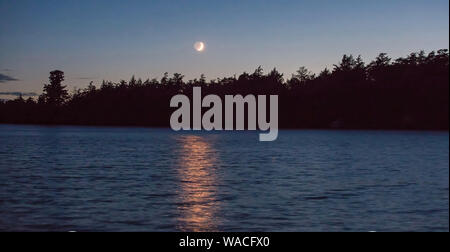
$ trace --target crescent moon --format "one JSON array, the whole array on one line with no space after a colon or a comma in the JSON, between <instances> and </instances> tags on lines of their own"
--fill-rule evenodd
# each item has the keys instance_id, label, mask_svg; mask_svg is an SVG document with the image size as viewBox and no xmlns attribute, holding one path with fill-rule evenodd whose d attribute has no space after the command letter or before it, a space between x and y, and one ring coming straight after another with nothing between
<instances>
[{"instance_id":1,"label":"crescent moon","mask_svg":"<svg viewBox=\"0 0 450 252\"><path fill-rule=\"evenodd\" d=\"M194 45L194 49L199 52L202 52L205 48L205 44L202 42L196 42Z\"/></svg>"}]
</instances>

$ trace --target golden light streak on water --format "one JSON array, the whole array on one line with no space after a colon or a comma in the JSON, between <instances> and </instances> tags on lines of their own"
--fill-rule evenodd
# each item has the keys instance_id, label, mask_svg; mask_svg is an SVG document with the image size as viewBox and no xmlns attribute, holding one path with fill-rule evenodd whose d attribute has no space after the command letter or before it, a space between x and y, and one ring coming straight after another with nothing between
<instances>
[{"instance_id":1,"label":"golden light streak on water","mask_svg":"<svg viewBox=\"0 0 450 252\"><path fill-rule=\"evenodd\" d=\"M180 224L178 228L183 231L204 232L217 231L219 222L218 213L219 207L219 203L217 199L217 185L218 179L215 168L218 162L217 154L211 143L207 141L204 137L198 136L182 136L180 140L182 148L180 156L178 173L181 181L181 190L178 192L181 203L178 209L180 213L178 220Z\"/></svg>"}]
</instances>

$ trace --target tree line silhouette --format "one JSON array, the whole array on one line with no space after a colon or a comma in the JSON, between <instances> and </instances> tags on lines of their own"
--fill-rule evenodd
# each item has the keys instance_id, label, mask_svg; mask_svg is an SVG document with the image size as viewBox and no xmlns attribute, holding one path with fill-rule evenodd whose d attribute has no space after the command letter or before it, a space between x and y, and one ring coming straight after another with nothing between
<instances>
[{"instance_id":1,"label":"tree line silhouette","mask_svg":"<svg viewBox=\"0 0 450 252\"><path fill-rule=\"evenodd\" d=\"M449 130L449 52L445 48L436 52L426 53L422 51L393 60L383 53L367 65L360 57L355 58L351 55L344 55L341 61L330 70L326 69L316 76L303 66L287 80L275 68L266 75L260 66L252 73L244 73L238 76L206 81L204 74L198 79L184 81L184 76L177 73L170 77L166 72L161 80L149 79L144 81L133 77L127 82L122 80L118 83L104 81L98 89L91 81L87 88L75 90L70 96L63 84L64 73L58 70L51 72L49 84L44 85L43 92L37 100L30 98L26 100L19 96L16 100L0 101L0 123L95 125L168 127L170 116L175 109L168 106L172 96L182 93L192 98L192 86L202 86L202 95L215 94L223 97L230 94L279 95L279 124L281 128L321 128L364 129L418 129Z\"/></svg>"}]
</instances>

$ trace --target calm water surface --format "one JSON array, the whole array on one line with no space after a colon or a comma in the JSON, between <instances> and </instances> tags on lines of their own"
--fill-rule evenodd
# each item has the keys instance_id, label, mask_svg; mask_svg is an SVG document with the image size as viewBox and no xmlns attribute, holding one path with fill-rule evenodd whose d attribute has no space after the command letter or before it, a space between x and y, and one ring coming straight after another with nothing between
<instances>
[{"instance_id":1,"label":"calm water surface","mask_svg":"<svg viewBox=\"0 0 450 252\"><path fill-rule=\"evenodd\" d=\"M0 125L0 230L7 231L271 231L449 231L449 132L317 131L281 131L276 142L260 143L256 132L183 134L164 129L18 126Z\"/></svg>"}]
</instances>

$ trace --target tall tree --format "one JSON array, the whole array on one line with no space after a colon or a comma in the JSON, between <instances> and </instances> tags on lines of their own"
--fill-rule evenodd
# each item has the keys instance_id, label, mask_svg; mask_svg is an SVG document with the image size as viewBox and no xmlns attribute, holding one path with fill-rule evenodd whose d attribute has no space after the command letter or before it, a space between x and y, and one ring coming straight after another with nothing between
<instances>
[{"instance_id":1,"label":"tall tree","mask_svg":"<svg viewBox=\"0 0 450 252\"><path fill-rule=\"evenodd\" d=\"M66 86L63 86L62 83L64 80L64 72L59 70L55 70L55 71L50 72L50 78L49 76L50 84L45 84L44 87L44 92L41 97L40 100L45 102L45 103L50 105L59 106L63 104L69 97L67 89L66 91Z\"/></svg>"}]
</instances>

